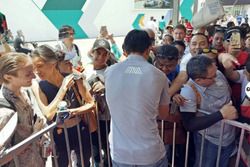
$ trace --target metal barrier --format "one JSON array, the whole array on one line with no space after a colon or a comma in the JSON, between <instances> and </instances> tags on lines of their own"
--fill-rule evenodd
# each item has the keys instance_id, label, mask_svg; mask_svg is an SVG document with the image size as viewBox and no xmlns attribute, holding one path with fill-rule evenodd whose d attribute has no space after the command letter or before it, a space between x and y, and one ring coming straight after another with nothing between
<instances>
[{"instance_id":1,"label":"metal barrier","mask_svg":"<svg viewBox=\"0 0 250 167\"><path fill-rule=\"evenodd\" d=\"M219 142L218 151L217 156L216 167L219 167L221 150L222 149L223 133L225 124L227 124L240 129L240 136L238 146L237 155L235 165L235 167L239 167L240 158L240 154L242 149L242 145L246 130L249 134L250 132L250 125L245 123L237 122L239 121L229 120L222 120L221 123L220 135ZM176 146L175 148L176 136L176 122L173 122L173 141L172 160L171 166L174 167L175 165L175 152ZM185 157L185 167L188 167L188 159L189 155L188 154L189 150L190 136L190 132L187 132L186 144ZM202 136L201 147L200 149L201 151L199 162L199 167L202 167L202 159L203 159L202 155L204 148L205 138L206 132L206 128L203 132ZM164 122L165 121L161 120L160 126L161 128L160 135L163 139L164 135Z\"/></svg>"},{"instance_id":2,"label":"metal barrier","mask_svg":"<svg viewBox=\"0 0 250 167\"><path fill-rule=\"evenodd\" d=\"M52 142L53 150L52 148L54 159L54 166L58 167L58 164L56 155L56 151L53 139L53 134L52 132L58 125L63 123L68 117L68 113L59 113L57 117L57 121L48 126L40 131L32 135L26 139L12 147L5 150L0 156L0 166L5 164L16 158L16 156L22 152L27 146L36 141L42 136L46 133L50 132L50 137ZM221 125L220 136L217 157L216 167L219 167L220 155L222 147L223 133L225 123L226 124L231 125L237 128L240 128L241 130L239 141L239 145L235 165L237 167L239 166L241 149L242 149L242 145L244 137L246 131L250 133L250 125L230 120L222 120ZM102 146L99 118L98 114L96 114L97 120L97 125L98 141L100 162L99 167L105 166L104 161L102 157ZM82 146L82 142L84 137L81 134L80 130L80 126L81 125L77 124L77 135L79 143L80 153L80 160L83 167L85 161L83 153L84 148ZM171 166L174 167L176 162L175 163L176 143L177 123L173 121L173 137L172 162ZM66 141L67 154L69 162L69 166L72 166L71 157L70 140L68 136L68 129L64 126L65 141ZM107 158L108 162L107 166L111 167L110 156L108 138L108 127L109 125L106 118L105 125L106 133L105 135L107 143ZM187 132L185 158L184 167L188 167L188 150L190 149L189 145L190 141L190 132ZM206 132L205 130L202 136L201 153L202 154L204 148L204 144ZM162 138L164 135L164 121L161 121L160 124L161 130L160 134ZM93 148L91 142L92 162L92 166L94 165L93 154ZM201 156L199 160L199 166L202 167L202 161L203 157ZM87 122L88 124L89 119L87 115ZM91 141L91 134L90 139ZM97 110L98 112L98 107Z\"/></svg>"},{"instance_id":3,"label":"metal barrier","mask_svg":"<svg viewBox=\"0 0 250 167\"><path fill-rule=\"evenodd\" d=\"M42 136L48 132L50 132L50 138L52 142L53 149L52 149L54 157L54 165L57 167L58 167L58 164L56 156L56 151L53 138L53 134L52 131L59 125L64 125L64 121L67 119L68 119L69 114L63 116L62 114L58 113L57 120L58 121L54 122L45 128L38 132L34 134L33 134L21 142L3 151L0 156L0 166L1 166L13 160L14 160L15 166L19 166L16 162L15 160L19 154L23 151L31 144L39 140ZM67 150L66 149L67 153L69 162L69 166L72 166L70 152L70 148L68 135L68 131L66 127L64 126L65 137ZM82 143L82 139L80 133L80 128L78 123L77 128L78 137L79 141L80 151L81 163L83 167L84 165L83 152ZM65 114L65 113L66 112L62 113Z\"/></svg>"},{"instance_id":4,"label":"metal barrier","mask_svg":"<svg viewBox=\"0 0 250 167\"><path fill-rule=\"evenodd\" d=\"M53 137L53 130L59 125L63 126L63 130L65 135L65 139L67 155L69 164L65 166L69 166L72 167L71 155L70 140L68 132L68 130L65 126L64 121L68 119L69 115L69 113L64 111L62 112L58 112L57 116L57 120L45 128L38 132L34 134L33 134L21 142L1 152L0 157L0 166L1 166L11 161L16 159L19 154L23 151L31 144L37 141L45 134L49 132L50 139L52 144L52 152L53 156L54 164L53 166L58 167L56 148ZM82 136L80 131L81 131L80 123L76 125L77 127L77 137L79 142L80 156L80 162L83 167L84 165L84 161L89 161L84 159L83 151L84 149L82 143L84 139L84 136ZM98 140L99 150L98 150L100 158L100 164L97 166L103 167L104 165L104 161L102 157L102 151L101 134L100 130L98 114L96 114L97 120L97 126ZM111 165L110 157L109 153L108 134L109 125L106 119L105 124L106 134L105 134L107 141L107 150L108 166L110 167ZM91 132L89 131L90 140L91 148L92 162L92 166L94 166L93 143L92 144ZM86 120L86 124L89 124L89 116L87 112L85 115L87 119L84 120ZM18 164L15 165L18 167ZM98 112L98 107L97 110ZM81 119L83 118L78 118Z\"/></svg>"}]
</instances>

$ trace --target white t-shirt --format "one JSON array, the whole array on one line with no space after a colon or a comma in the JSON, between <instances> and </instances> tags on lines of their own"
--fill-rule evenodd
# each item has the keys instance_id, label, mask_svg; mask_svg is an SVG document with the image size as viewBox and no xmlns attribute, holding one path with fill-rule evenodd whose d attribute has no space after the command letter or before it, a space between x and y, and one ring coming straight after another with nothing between
<instances>
[{"instance_id":1,"label":"white t-shirt","mask_svg":"<svg viewBox=\"0 0 250 167\"><path fill-rule=\"evenodd\" d=\"M181 58L180 67L180 71L186 71L186 68L187 64L192 57L191 53L187 53L189 54L184 55L182 59Z\"/></svg>"}]
</instances>

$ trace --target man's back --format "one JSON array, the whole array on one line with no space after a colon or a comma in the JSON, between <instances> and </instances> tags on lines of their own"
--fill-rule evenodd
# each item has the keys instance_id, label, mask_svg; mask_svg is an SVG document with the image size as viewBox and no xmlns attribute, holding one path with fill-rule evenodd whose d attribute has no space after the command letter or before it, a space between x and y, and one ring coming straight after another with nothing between
<instances>
[{"instance_id":1,"label":"man's back","mask_svg":"<svg viewBox=\"0 0 250 167\"><path fill-rule=\"evenodd\" d=\"M112 66L108 68L105 74L105 78L106 96L111 115L111 132L109 137L111 150L112 159L121 163L143 165L155 163L165 156L165 149L157 128L156 118L158 115L158 105L166 103L167 106L169 100L166 93L164 93L168 88L167 81L165 75L145 60L142 56L136 55L129 55L128 59L125 61Z\"/></svg>"}]
</instances>

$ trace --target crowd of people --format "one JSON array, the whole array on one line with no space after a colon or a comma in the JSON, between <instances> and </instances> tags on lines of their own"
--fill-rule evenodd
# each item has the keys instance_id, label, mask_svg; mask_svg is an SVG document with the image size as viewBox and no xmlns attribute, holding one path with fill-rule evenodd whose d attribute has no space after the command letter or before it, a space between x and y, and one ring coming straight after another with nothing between
<instances>
[{"instance_id":1,"label":"crowd of people","mask_svg":"<svg viewBox=\"0 0 250 167\"><path fill-rule=\"evenodd\" d=\"M3 149L19 142L42 129L48 124L56 121L57 107L60 101L66 101L70 117L64 124L68 131L69 143L70 150L75 150L77 165L81 166L81 152L77 135L77 125L80 126L81 143L83 151L84 166L90 166L90 161L92 157L95 167L100 165L118 167L142 166L149 167L166 167L175 161L175 166L184 167L187 130L191 133L189 148L188 166L195 166L210 167L216 165L218 149L220 142L220 132L222 119L235 120L250 124L250 101L245 92L245 88L250 79L250 26L246 23L236 26L230 21L225 28L220 25L210 25L194 30L190 22L185 23L174 26L161 23L159 39L155 30L148 28L140 30L131 30L125 37L121 52L114 39L112 34L108 34L107 27L101 27L100 35L93 44L88 53L90 63L83 63L79 47L74 42L74 29L68 25L62 26L58 34L60 42L56 46L42 45L36 47L33 51L15 47L16 52L0 53L0 70L1 92L0 98L7 106L0 103L0 128L3 129L5 124L16 111L18 115L18 123L12 139L1 144L0 148ZM238 132L235 127L225 124L219 163L219 167L227 167L234 164L238 142ZM20 154L15 161L20 166L45 166L46 157L41 156L41 143L44 138L39 141L30 145ZM55 143L56 153L53 157L57 159L58 165L67 167L69 163L63 126L59 126L54 129L51 137ZM173 147L173 130L174 124L176 128L175 147ZM239 164L243 167L249 165L249 161L243 161ZM244 142L250 143L249 134L246 134ZM202 138L205 134L203 152L201 152ZM174 160L172 158L173 148L175 148ZM15 162L9 162L10 167ZM21 42L22 35L18 34Z\"/></svg>"}]
</instances>

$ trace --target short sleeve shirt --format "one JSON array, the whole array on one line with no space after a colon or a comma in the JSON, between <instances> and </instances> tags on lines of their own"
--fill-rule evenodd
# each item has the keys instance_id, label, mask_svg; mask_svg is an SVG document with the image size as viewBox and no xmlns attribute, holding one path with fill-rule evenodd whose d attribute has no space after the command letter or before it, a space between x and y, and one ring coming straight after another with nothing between
<instances>
[{"instance_id":1,"label":"short sleeve shirt","mask_svg":"<svg viewBox=\"0 0 250 167\"><path fill-rule=\"evenodd\" d=\"M124 61L111 66L105 72L105 78L106 98L111 114L111 131L109 137L112 160L121 163L133 165L147 165L155 163L165 156L165 150L163 142L159 135L159 133L156 119L159 113L159 105L169 105L170 100L167 92L168 88L167 79L163 72L162 72L146 61L146 59L138 55L129 55L127 59Z\"/></svg>"},{"instance_id":2,"label":"short sleeve shirt","mask_svg":"<svg viewBox=\"0 0 250 167\"><path fill-rule=\"evenodd\" d=\"M194 113L199 112L195 115L198 116L204 116L207 114L211 114L217 112L226 104L230 102L231 98L231 96L229 86L226 79L223 74L219 71L217 71L217 75L216 80L214 84L208 87L203 87L197 84L192 80L190 78L190 82L193 83L197 90L201 96L201 102L199 110L197 107L196 96L196 95L193 90L189 85L184 85L184 86L181 90L181 95L188 100L187 101L183 106L180 106L180 111L183 112L190 112ZM221 121L220 121L207 128L206 139L207 139L211 142L218 145L219 143L220 129L221 125ZM222 146L226 146L232 143L232 142L235 138L235 130L233 127L229 125L225 125ZM202 134L203 131L198 131Z\"/></svg>"}]
</instances>

